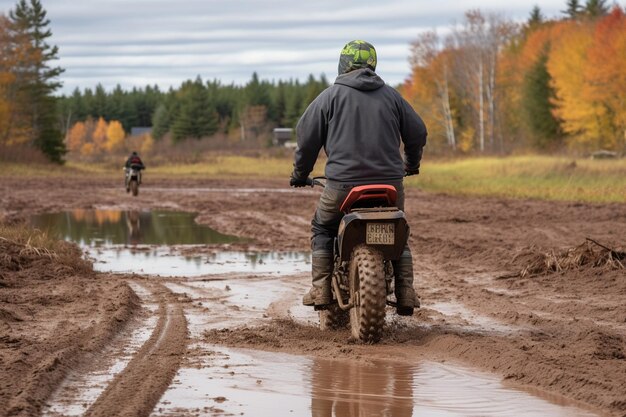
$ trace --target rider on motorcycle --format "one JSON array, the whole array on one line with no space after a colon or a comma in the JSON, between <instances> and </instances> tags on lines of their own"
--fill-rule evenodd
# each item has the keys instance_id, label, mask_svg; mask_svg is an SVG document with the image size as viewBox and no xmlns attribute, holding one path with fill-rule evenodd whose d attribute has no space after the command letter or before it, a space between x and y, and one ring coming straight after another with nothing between
<instances>
[{"instance_id":1,"label":"rider on motorcycle","mask_svg":"<svg viewBox=\"0 0 626 417\"><path fill-rule=\"evenodd\" d=\"M397 207L404 210L403 176L418 175L423 148L426 144L427 132L424 122L395 89L387 85L376 73L376 51L372 45L362 40L354 40L345 45L340 55L337 77L334 84L322 92L307 108L298 123L296 129L298 147L295 154L294 168L289 184L294 187L304 187L322 147L327 155L325 173L327 181L312 221L312 288L303 298L303 304L309 306L323 306L332 303L331 278L333 267L333 244L343 214L338 210L352 187L368 184L388 184L394 186L398 192ZM411 315L420 304L413 287L412 255L407 244L400 260L394 263L397 312L401 315ZM404 160L400 151L401 140L404 145Z\"/></svg>"},{"instance_id":2,"label":"rider on motorcycle","mask_svg":"<svg viewBox=\"0 0 626 417\"><path fill-rule=\"evenodd\" d=\"M139 173L139 184L141 184L141 170L145 169L145 166L141 159L136 151L133 151L126 161L125 166L125 184L127 191L130 191L129 184L129 173L132 170L137 170Z\"/></svg>"}]
</instances>

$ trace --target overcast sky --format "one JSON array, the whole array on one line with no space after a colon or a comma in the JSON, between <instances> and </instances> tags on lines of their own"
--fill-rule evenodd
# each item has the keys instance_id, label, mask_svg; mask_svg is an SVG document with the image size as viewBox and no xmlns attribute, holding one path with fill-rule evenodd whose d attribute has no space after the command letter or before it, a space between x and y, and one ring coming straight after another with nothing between
<instances>
[{"instance_id":1,"label":"overcast sky","mask_svg":"<svg viewBox=\"0 0 626 417\"><path fill-rule=\"evenodd\" d=\"M336 75L338 56L343 45L351 39L363 39L372 43L378 51L378 73L390 84L400 83L409 73L408 57L410 41L421 31L445 27L462 19L464 11L475 7L487 12L498 12L509 18L523 21L537 2L546 16L556 16L564 8L565 0L546 0L541 2L530 0L378 0L315 0L311 1L263 0L256 1L226 0L41 0L51 22L53 36L50 42L59 46L60 65L67 71L62 75L63 93L69 93L75 88L93 87L100 82L109 90L119 83L125 88L155 84L164 89L200 75L204 79L218 79L225 83L245 84L255 70L262 79L274 80L294 78L305 80L311 72L317 77L323 73L332 81ZM0 0L0 11L6 14L15 6L16 0Z\"/></svg>"}]
</instances>

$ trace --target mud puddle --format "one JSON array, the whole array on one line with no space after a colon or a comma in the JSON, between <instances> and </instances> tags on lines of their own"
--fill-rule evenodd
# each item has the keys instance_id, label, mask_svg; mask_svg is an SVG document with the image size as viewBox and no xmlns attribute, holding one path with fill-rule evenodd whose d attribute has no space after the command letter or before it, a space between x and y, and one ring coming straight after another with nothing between
<instances>
[{"instance_id":1,"label":"mud puddle","mask_svg":"<svg viewBox=\"0 0 626 417\"><path fill-rule=\"evenodd\" d=\"M264 253L254 252L221 251L208 255L188 256L179 254L167 247L136 247L132 248L115 246L106 248L89 248L87 252L89 256L95 259L94 269L103 272L126 273L135 273L164 276L185 276L190 277L232 273L271 274L282 275L304 272L310 270L310 254L305 252L268 252Z\"/></svg>"},{"instance_id":2,"label":"mud puddle","mask_svg":"<svg viewBox=\"0 0 626 417\"><path fill-rule=\"evenodd\" d=\"M47 213L32 216L30 220L31 225L42 230L46 230L62 239L72 241L84 246L139 245L216 244L234 243L244 239L223 234L195 222L196 213L159 210L125 210L76 209L67 212Z\"/></svg>"},{"instance_id":3,"label":"mud puddle","mask_svg":"<svg viewBox=\"0 0 626 417\"><path fill-rule=\"evenodd\" d=\"M31 225L64 239L78 243L95 262L94 269L102 272L131 273L166 276L193 276L234 273L276 274L280 275L304 272L310 270L310 254L306 252L249 252L221 251L205 255L184 255L177 253L176 249L193 245L198 246L244 242L243 238L222 234L210 228L194 223L195 213L156 210L146 211L94 210L77 209L72 211L35 215L30 220Z\"/></svg>"},{"instance_id":4,"label":"mud puddle","mask_svg":"<svg viewBox=\"0 0 626 417\"><path fill-rule=\"evenodd\" d=\"M409 365L388 361L373 361L366 363L354 361L343 361L211 346L205 346L204 368L184 368L180 370L173 384L156 406L153 416L168 416L192 413L198 415L284 415L323 417L340 416L493 416L592 416L597 415L553 398L542 398L519 390L506 387L496 377L461 367L429 361Z\"/></svg>"}]
</instances>

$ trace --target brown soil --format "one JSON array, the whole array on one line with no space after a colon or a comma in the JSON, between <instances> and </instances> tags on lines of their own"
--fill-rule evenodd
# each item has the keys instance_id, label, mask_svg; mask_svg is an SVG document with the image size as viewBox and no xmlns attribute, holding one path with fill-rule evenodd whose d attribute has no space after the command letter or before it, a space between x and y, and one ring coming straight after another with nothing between
<instances>
[{"instance_id":1,"label":"brown soil","mask_svg":"<svg viewBox=\"0 0 626 417\"><path fill-rule=\"evenodd\" d=\"M136 296L125 283L111 277L97 277L86 262L82 261L79 249L68 243L57 252L42 251L0 239L0 364L2 371L0 382L0 416L26 416L37 415L47 399L63 379L69 370L105 346L131 316L138 305Z\"/></svg>"},{"instance_id":2,"label":"brown soil","mask_svg":"<svg viewBox=\"0 0 626 417\"><path fill-rule=\"evenodd\" d=\"M279 319L258 327L225 325L223 330L205 332L205 341L299 354L332 356L345 359L390 358L410 361L422 357L460 361L501 375L513 384L539 388L575 399L613 416L626 416L626 282L625 270L593 262L524 274L537 255L558 256L582 245L588 237L622 253L626 244L626 206L622 204L596 205L592 204L461 197L429 194L413 189L407 191L406 208L412 231L411 243L416 274L416 287L422 299L422 309L412 318L392 321L379 345L360 345L349 341L349 331L322 333L313 327ZM138 198L127 197L118 180L54 179L0 180L0 217L13 222L32 213L77 208L163 208L198 212L197 221L223 232L253 239L253 243L237 244L261 250L308 250L310 221L319 193L315 190L297 190L290 193L267 191L259 193L240 192L238 188L261 187L285 191L287 181L228 181L157 179L147 176ZM22 398L25 384L34 384L43 359L35 361L27 341L37 337L38 357L45 358L57 345L35 332L44 324L38 313L80 323L80 316L72 317L71 312L80 310L56 297L48 282L47 292L25 291L29 294L54 294L30 303L41 307L21 307L2 315L2 324L19 333L19 325L23 326L20 345L3 341L3 368L6 363L26 364L30 372L19 384L12 382L2 388L0 410L28 410L29 401ZM75 292L85 281L101 287L97 298L81 300L82 307L110 302L113 291L126 291L122 283L100 280L95 282L69 274L56 277L64 283L60 288ZM471 312L469 317L444 312L444 305L459 305ZM477 316L498 324L497 331L481 325ZM0 288L1 300L11 300L17 291L7 298L6 288ZM45 398L48 391L33 389L37 398ZM219 247L194 248L198 252L211 252ZM211 310L211 300L208 296L203 307ZM52 303L55 309L44 309L43 303ZM92 320L105 320L94 312ZM24 286L40 285L36 279ZM4 359L10 352L13 363ZM58 378L47 382L54 387ZM72 331L62 332L71 339ZM87 329L101 328L97 323Z\"/></svg>"},{"instance_id":3,"label":"brown soil","mask_svg":"<svg viewBox=\"0 0 626 417\"><path fill-rule=\"evenodd\" d=\"M145 416L149 415L161 396L169 386L179 366L187 344L187 329L186 322L181 305L171 291L159 284L150 284L153 293L158 297L159 303L158 315L159 319L156 328L149 339L139 350L124 370L115 377L91 407L84 414L91 417L116 415L123 416Z\"/></svg>"}]
</instances>

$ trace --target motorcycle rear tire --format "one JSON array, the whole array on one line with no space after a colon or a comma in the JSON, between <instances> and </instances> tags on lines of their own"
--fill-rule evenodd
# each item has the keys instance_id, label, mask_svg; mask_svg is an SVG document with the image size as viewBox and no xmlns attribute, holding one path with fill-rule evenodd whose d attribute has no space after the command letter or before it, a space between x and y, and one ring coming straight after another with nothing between
<instances>
[{"instance_id":1,"label":"motorcycle rear tire","mask_svg":"<svg viewBox=\"0 0 626 417\"><path fill-rule=\"evenodd\" d=\"M138 191L139 187L138 188L138 183L136 180L132 180L130 184L130 186L132 193L133 196L137 196L138 195Z\"/></svg>"},{"instance_id":2,"label":"motorcycle rear tire","mask_svg":"<svg viewBox=\"0 0 626 417\"><path fill-rule=\"evenodd\" d=\"M349 312L341 309L338 304L332 304L325 310L319 311L320 328L322 331L333 330L339 330L344 329L348 326L350 319Z\"/></svg>"},{"instance_id":3,"label":"motorcycle rear tire","mask_svg":"<svg viewBox=\"0 0 626 417\"><path fill-rule=\"evenodd\" d=\"M350 324L353 337L367 343L375 343L381 339L385 320L386 298L386 286L383 255L378 249L365 245L359 245L353 249L350 265L349 279L351 296L358 291L358 303L350 311Z\"/></svg>"}]
</instances>

